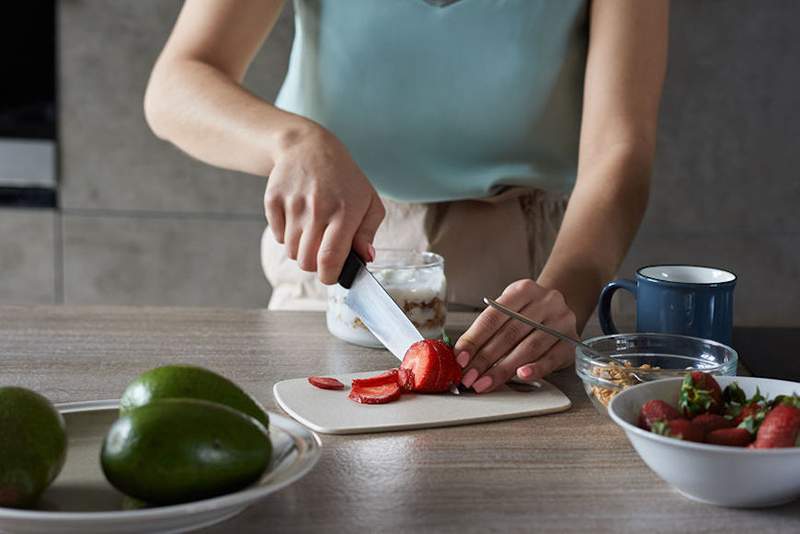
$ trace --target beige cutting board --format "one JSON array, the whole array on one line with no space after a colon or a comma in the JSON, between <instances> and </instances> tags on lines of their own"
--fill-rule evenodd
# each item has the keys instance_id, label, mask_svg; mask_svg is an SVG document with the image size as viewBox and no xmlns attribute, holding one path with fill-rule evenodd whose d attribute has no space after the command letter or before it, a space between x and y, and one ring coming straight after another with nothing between
<instances>
[{"instance_id":1,"label":"beige cutting board","mask_svg":"<svg viewBox=\"0 0 800 534\"><path fill-rule=\"evenodd\" d=\"M273 390L276 400L285 412L302 424L317 432L329 434L353 434L447 426L516 418L560 412L570 408L571 402L559 389L545 381L538 381L539 388L526 385L505 386L489 394L478 395L471 392L459 395L449 394L405 394L398 401L380 405L366 405L357 403L348 399L350 379L378 375L380 371L334 376L347 386L343 391L325 390L314 387L304 378L281 381L274 386Z\"/></svg>"}]
</instances>

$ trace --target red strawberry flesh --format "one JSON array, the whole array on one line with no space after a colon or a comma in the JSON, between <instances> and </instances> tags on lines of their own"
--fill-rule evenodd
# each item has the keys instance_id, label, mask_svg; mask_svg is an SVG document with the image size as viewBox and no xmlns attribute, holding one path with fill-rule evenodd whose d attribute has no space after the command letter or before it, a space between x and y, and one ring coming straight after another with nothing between
<instances>
[{"instance_id":1,"label":"red strawberry flesh","mask_svg":"<svg viewBox=\"0 0 800 534\"><path fill-rule=\"evenodd\" d=\"M341 390L345 388L344 384L335 378L315 376L312 376L307 379L309 383L316 387L321 389L334 390Z\"/></svg>"},{"instance_id":2,"label":"red strawberry flesh","mask_svg":"<svg viewBox=\"0 0 800 534\"><path fill-rule=\"evenodd\" d=\"M412 345L405 354L398 377L404 388L415 392L428 393L446 392L461 379L461 369L456 360L451 347L438 340L423 340Z\"/></svg>"},{"instance_id":3,"label":"red strawberry flesh","mask_svg":"<svg viewBox=\"0 0 800 534\"><path fill-rule=\"evenodd\" d=\"M397 383L390 383L381 385L353 387L349 393L348 398L356 402L364 404L384 404L392 402L400 398L401 394L401 389Z\"/></svg>"},{"instance_id":4,"label":"red strawberry flesh","mask_svg":"<svg viewBox=\"0 0 800 534\"><path fill-rule=\"evenodd\" d=\"M398 384L398 369L392 369L375 376L364 378L356 378L352 379L352 387L371 386L390 384Z\"/></svg>"}]
</instances>

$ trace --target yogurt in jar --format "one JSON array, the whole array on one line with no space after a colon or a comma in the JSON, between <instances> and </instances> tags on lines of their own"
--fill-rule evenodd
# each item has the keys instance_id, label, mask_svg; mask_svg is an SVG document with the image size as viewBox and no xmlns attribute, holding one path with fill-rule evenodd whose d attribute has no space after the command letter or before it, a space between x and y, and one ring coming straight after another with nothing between
<instances>
[{"instance_id":1,"label":"yogurt in jar","mask_svg":"<svg viewBox=\"0 0 800 534\"><path fill-rule=\"evenodd\" d=\"M370 271L397 303L424 338L440 338L443 333L446 320L446 281L444 273L444 259L435 253L396 249L378 249L376 252L377 260L367 266ZM379 348L383 346L368 330L359 317L353 313L343 300L347 290L338 285L328 287L328 299L326 319L329 331L338 338L358 345Z\"/></svg>"}]
</instances>

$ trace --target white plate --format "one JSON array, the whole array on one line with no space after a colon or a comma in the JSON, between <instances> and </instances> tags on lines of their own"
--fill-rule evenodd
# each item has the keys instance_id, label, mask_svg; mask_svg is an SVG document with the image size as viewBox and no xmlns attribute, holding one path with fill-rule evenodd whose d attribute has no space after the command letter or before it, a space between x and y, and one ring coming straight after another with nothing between
<instances>
[{"instance_id":1,"label":"white plate","mask_svg":"<svg viewBox=\"0 0 800 534\"><path fill-rule=\"evenodd\" d=\"M118 404L116 400L106 400L60 404L56 406L65 417L69 442L66 463L58 478L43 495L36 510L24 510L0 508L0 531L29 533L47 531L63 533L77 533L182 532L218 523L236 515L255 502L303 477L319 460L321 443L315 434L288 418L270 412L270 436L274 447L270 468L259 482L247 488L231 494L189 503L160 507L124 510L124 497L106 481L99 463L99 453L104 436L117 415Z\"/></svg>"}]
</instances>

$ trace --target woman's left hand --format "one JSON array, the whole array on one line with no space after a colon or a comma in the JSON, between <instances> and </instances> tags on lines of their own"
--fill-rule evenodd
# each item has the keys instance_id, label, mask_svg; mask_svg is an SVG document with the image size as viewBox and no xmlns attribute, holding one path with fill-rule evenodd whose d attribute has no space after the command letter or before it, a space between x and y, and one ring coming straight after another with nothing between
<instances>
[{"instance_id":1,"label":"woman's left hand","mask_svg":"<svg viewBox=\"0 0 800 534\"><path fill-rule=\"evenodd\" d=\"M523 380L541 378L556 370L569 366L574 360L574 347L540 331L535 331L527 325L508 317L496 309L489 307L483 311L469 328L457 341L454 349L458 362L464 370L462 382L465 387L472 387L478 393L485 393L493 390L503 384L516 374ZM522 314L573 337L578 338L576 327L576 317L559 291L545 288L530 279L523 279L510 284L496 301Z\"/></svg>"}]
</instances>

